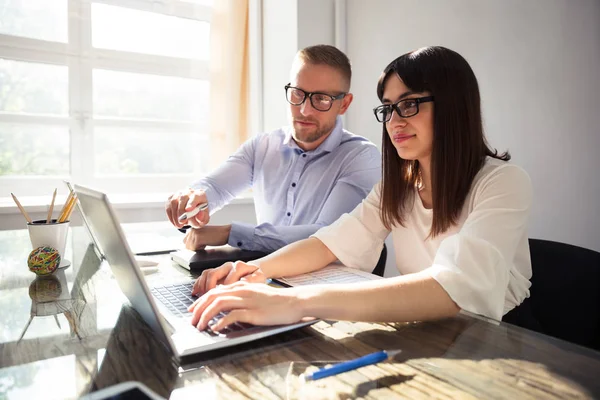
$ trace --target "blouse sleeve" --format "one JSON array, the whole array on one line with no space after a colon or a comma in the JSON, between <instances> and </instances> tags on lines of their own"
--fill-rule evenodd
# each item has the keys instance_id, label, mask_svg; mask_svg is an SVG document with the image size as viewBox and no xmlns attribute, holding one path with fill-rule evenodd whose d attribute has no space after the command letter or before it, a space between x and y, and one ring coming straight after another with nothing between
<instances>
[{"instance_id":1,"label":"blouse sleeve","mask_svg":"<svg viewBox=\"0 0 600 400\"><path fill-rule=\"evenodd\" d=\"M380 257L384 241L390 231L385 228L380 219L380 183L378 183L364 200L349 214L344 214L332 224L317 231L312 237L316 237L326 245L344 265L366 271L371 272Z\"/></svg>"},{"instance_id":2,"label":"blouse sleeve","mask_svg":"<svg viewBox=\"0 0 600 400\"><path fill-rule=\"evenodd\" d=\"M506 292L508 288L510 271L515 268L514 261L520 243L527 238L528 219L532 200L531 182L527 173L517 166L508 164L494 170L480 181L474 189L473 207L460 231L442 241L435 256L433 265L426 270L442 286L457 305L462 309L500 320L503 314Z\"/></svg>"}]
</instances>

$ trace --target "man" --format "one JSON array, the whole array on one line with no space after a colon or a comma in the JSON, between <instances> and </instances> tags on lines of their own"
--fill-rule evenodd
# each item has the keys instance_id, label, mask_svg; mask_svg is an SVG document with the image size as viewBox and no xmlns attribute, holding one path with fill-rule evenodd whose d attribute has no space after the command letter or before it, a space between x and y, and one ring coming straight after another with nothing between
<instances>
[{"instance_id":1,"label":"man","mask_svg":"<svg viewBox=\"0 0 600 400\"><path fill-rule=\"evenodd\" d=\"M291 126L254 136L215 171L186 189L171 195L167 201L166 210L169 220L179 229L185 224L191 225L184 240L188 249L197 250L207 245L215 246L227 244L244 249L270 252L298 240L306 238L322 227L331 224L342 214L350 211L364 199L381 176L381 158L376 147L366 139L343 130L340 116L346 112L353 99L350 89L351 73L350 63L346 55L333 46L319 45L306 48L297 53L292 66L290 83L285 87ZM231 201L234 197L252 186L258 225L236 222L222 226L207 226L209 216ZM209 208L182 222L177 219L185 212L193 210L202 203L207 203Z\"/></svg>"}]
</instances>

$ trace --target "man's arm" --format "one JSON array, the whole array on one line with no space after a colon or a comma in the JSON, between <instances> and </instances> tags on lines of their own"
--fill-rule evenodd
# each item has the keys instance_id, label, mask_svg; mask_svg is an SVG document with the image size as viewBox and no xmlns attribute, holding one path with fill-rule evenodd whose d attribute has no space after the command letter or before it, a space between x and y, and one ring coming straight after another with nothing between
<instances>
[{"instance_id":1,"label":"man's arm","mask_svg":"<svg viewBox=\"0 0 600 400\"><path fill-rule=\"evenodd\" d=\"M211 215L220 209L245 190L251 187L253 179L253 175L255 148L262 135L257 135L244 143L241 147L213 172L191 185L192 189L204 189L209 206L209 210Z\"/></svg>"},{"instance_id":2,"label":"man's arm","mask_svg":"<svg viewBox=\"0 0 600 400\"><path fill-rule=\"evenodd\" d=\"M255 149L257 141L261 139L264 135L258 135L244 143L239 149L214 171L202 179L194 183L191 187L177 192L169 196L165 205L167 217L174 226L183 232L187 229L184 225L200 228L208 223L211 215L228 203L237 195L252 185ZM195 216L188 220L180 221L179 217L185 212L190 211L201 203L208 203L207 211L201 211Z\"/></svg>"},{"instance_id":3,"label":"man's arm","mask_svg":"<svg viewBox=\"0 0 600 400\"><path fill-rule=\"evenodd\" d=\"M317 222L313 224L286 226L278 226L268 223L264 223L258 226L246 223L234 222L230 225L218 226L209 225L202 228L189 230L184 240L186 247L191 250L199 250L208 245L215 246L227 244L247 250L271 252L299 240L307 238L321 228L331 224L340 217L343 213L350 212L365 196L359 189L340 181L334 188L319 216Z\"/></svg>"}]
</instances>

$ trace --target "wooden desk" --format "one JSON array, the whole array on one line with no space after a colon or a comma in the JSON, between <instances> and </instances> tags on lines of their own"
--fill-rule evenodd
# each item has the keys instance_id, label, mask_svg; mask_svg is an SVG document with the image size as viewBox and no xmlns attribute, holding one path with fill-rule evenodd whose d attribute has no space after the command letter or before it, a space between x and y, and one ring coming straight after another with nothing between
<instances>
[{"instance_id":1,"label":"wooden desk","mask_svg":"<svg viewBox=\"0 0 600 400\"><path fill-rule=\"evenodd\" d=\"M320 322L312 326L186 361L185 365L179 366L136 313L128 306L106 264L99 265L82 228L73 228L67 254L73 263L57 280L42 284L27 270L26 259L30 246L26 230L0 232L0 398L75 398L85 393L128 380L139 380L164 397L179 398L260 399L435 398L592 398L600 396L600 353L509 325L467 315L435 322L386 324L335 322ZM381 349L403 349L402 353L394 360L302 385L298 378L301 373L331 363L358 357ZM188 272L165 260L158 274L147 275L150 282ZM34 316L23 337L19 340L32 312L45 315Z\"/></svg>"}]
</instances>

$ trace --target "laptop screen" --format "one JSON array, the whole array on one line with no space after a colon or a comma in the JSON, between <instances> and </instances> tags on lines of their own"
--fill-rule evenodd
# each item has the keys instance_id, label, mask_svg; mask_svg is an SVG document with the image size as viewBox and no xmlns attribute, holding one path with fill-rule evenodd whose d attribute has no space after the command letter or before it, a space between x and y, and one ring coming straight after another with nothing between
<instances>
[{"instance_id":1,"label":"laptop screen","mask_svg":"<svg viewBox=\"0 0 600 400\"><path fill-rule=\"evenodd\" d=\"M174 347L169 337L165 334L166 330L162 318L158 317L159 313L141 272L138 267L113 209L105 194L74 184L74 189L79 199L81 210L92 233L102 250L103 254L111 268L119 286L134 308L154 331L162 337L159 338L173 350Z\"/></svg>"}]
</instances>

